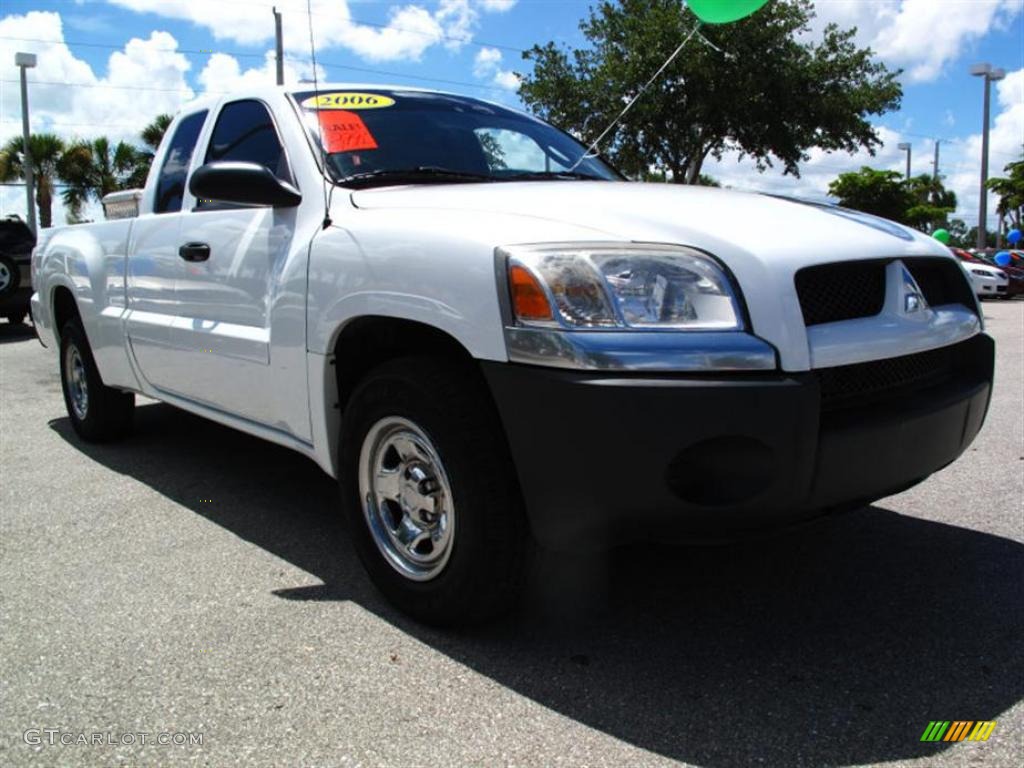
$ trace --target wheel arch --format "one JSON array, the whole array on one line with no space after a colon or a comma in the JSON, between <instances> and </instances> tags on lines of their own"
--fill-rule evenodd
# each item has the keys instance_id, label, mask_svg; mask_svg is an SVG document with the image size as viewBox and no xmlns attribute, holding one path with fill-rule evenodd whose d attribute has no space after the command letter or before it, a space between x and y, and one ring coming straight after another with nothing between
<instances>
[{"instance_id":1,"label":"wheel arch","mask_svg":"<svg viewBox=\"0 0 1024 768\"><path fill-rule=\"evenodd\" d=\"M60 344L60 334L67 321L78 318L81 322L81 314L77 302L71 289L64 284L58 284L52 288L50 304L53 321L53 332L58 348Z\"/></svg>"},{"instance_id":2,"label":"wheel arch","mask_svg":"<svg viewBox=\"0 0 1024 768\"><path fill-rule=\"evenodd\" d=\"M389 360L409 356L432 356L451 360L454 365L460 365L484 387L488 398L493 402L493 396L476 359L465 345L449 333L432 325L399 317L380 315L363 315L350 319L336 330L328 354L328 364L325 368L320 393L322 397L326 447L329 453L329 463L336 477L338 469L338 441L345 409L354 390L369 371Z\"/></svg>"}]
</instances>

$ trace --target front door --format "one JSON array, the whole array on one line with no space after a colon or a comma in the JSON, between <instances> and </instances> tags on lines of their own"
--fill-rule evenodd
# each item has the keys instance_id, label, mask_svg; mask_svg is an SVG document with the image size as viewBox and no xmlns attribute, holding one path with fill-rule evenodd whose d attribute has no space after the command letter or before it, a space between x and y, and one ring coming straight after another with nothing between
<instances>
[{"instance_id":1,"label":"front door","mask_svg":"<svg viewBox=\"0 0 1024 768\"><path fill-rule=\"evenodd\" d=\"M176 313L168 333L176 361L172 375L164 384L166 390L205 405L270 426L292 431L282 424L271 371L272 314L281 284L280 275L293 245L297 209L231 205L188 197L186 202L195 204L183 217L178 246L184 255L175 290ZM282 179L291 180L285 152L267 107L255 99L225 103L216 121L204 161L242 161L263 164Z\"/></svg>"}]
</instances>

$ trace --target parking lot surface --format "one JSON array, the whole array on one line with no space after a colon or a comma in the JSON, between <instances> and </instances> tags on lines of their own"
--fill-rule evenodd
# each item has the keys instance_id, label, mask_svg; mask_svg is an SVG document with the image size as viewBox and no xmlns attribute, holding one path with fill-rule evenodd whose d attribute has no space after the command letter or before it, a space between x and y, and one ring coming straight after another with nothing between
<instances>
[{"instance_id":1,"label":"parking lot surface","mask_svg":"<svg viewBox=\"0 0 1024 768\"><path fill-rule=\"evenodd\" d=\"M0 323L0 766L125 766L584 766L833 766L881 764L1024 766L1024 318L1024 301L984 304L988 329L998 342L995 392L985 429L962 460L907 493L787 534L720 547L635 547L603 557L548 558L536 566L526 605L506 621L468 633L444 633L419 627L395 612L368 583L339 520L334 482L304 457L162 405L140 399L135 436L117 445L81 444L66 419L53 352L42 348L29 331ZM932 720L995 720L998 725L985 743L922 743L919 738Z\"/></svg>"}]
</instances>

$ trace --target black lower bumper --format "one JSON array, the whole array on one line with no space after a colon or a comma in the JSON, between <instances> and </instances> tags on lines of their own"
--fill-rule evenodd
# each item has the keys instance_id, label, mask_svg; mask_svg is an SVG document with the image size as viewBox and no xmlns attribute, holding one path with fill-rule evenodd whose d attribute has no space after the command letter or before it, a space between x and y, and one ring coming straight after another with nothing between
<instances>
[{"instance_id":1,"label":"black lower bumper","mask_svg":"<svg viewBox=\"0 0 1024 768\"><path fill-rule=\"evenodd\" d=\"M577 372L490 362L483 366L509 440L534 533L546 545L558 548L600 547L635 538L718 537L791 524L852 503L866 503L907 488L959 457L980 430L990 399L995 345L989 337L980 335L952 347L916 355L801 374L642 375Z\"/></svg>"}]
</instances>

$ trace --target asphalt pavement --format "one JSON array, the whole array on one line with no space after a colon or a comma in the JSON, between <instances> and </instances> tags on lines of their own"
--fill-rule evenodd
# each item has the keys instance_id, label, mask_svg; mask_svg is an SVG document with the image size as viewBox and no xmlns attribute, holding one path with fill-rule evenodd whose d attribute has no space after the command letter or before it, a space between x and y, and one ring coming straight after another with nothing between
<instances>
[{"instance_id":1,"label":"asphalt pavement","mask_svg":"<svg viewBox=\"0 0 1024 768\"><path fill-rule=\"evenodd\" d=\"M1022 766L1024 756L1024 301L983 304L988 326L999 347L995 391L985 430L961 460L905 494L788 534L722 547L634 547L602 557L553 558L537 567L527 604L504 622L467 633L447 633L419 627L390 608L365 577L338 517L335 484L310 461L292 452L151 401L140 401L135 435L118 445L86 446L74 436L63 408L55 356L25 330L0 322L0 766L455 766L838 766L880 764ZM921 743L920 737L931 720L995 720L997 724L987 743Z\"/></svg>"}]
</instances>

